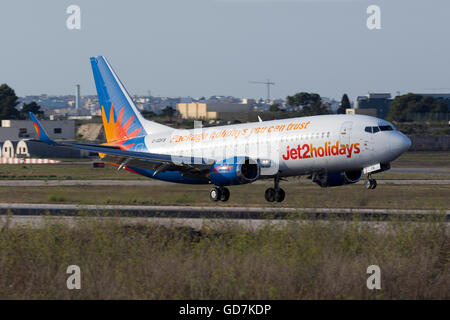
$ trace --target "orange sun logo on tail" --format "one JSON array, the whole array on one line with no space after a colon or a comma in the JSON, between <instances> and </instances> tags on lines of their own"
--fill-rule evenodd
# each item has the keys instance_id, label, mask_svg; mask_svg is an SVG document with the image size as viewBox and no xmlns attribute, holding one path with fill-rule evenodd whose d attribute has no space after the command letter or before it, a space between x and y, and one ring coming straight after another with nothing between
<instances>
[{"instance_id":1,"label":"orange sun logo on tail","mask_svg":"<svg viewBox=\"0 0 450 320\"><path fill-rule=\"evenodd\" d=\"M125 124L122 125L124 108L123 106L120 111L116 121L114 121L114 111L112 103L111 108L109 116L109 119L107 119L103 105L102 107L102 118L105 131L106 138L108 142L107 145L117 145L121 147L121 149L126 150L130 149L134 144L130 144L124 145L127 140L134 138L137 136L141 129L139 128L130 133L128 133L130 127L135 116L134 115L127 120Z\"/></svg>"},{"instance_id":2,"label":"orange sun logo on tail","mask_svg":"<svg viewBox=\"0 0 450 320\"><path fill-rule=\"evenodd\" d=\"M38 137L39 139L40 137L40 131L39 126L35 123L33 121L33 124L37 133Z\"/></svg>"}]
</instances>

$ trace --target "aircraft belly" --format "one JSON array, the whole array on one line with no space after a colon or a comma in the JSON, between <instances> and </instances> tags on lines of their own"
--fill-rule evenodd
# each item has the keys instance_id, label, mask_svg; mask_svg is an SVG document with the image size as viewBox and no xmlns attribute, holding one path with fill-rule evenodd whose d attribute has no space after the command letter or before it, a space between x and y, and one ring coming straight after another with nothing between
<instances>
[{"instance_id":1,"label":"aircraft belly","mask_svg":"<svg viewBox=\"0 0 450 320\"><path fill-rule=\"evenodd\" d=\"M153 177L154 170L145 169L141 168L127 166L127 170L147 177L159 180L176 183L189 184L209 184L209 180L205 179L189 177L185 176L179 171L167 171L161 172L154 176Z\"/></svg>"}]
</instances>

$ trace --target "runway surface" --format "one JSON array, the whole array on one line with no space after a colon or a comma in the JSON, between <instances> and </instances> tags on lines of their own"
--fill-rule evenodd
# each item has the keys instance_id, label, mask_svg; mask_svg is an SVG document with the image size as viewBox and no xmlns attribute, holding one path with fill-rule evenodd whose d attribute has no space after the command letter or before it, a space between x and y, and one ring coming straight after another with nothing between
<instances>
[{"instance_id":1,"label":"runway surface","mask_svg":"<svg viewBox=\"0 0 450 320\"><path fill-rule=\"evenodd\" d=\"M396 168L392 168L388 171L390 172L397 173L415 173L434 174L441 174L450 175L450 168L448 167L398 167Z\"/></svg>"},{"instance_id":2,"label":"runway surface","mask_svg":"<svg viewBox=\"0 0 450 320\"><path fill-rule=\"evenodd\" d=\"M407 220L419 220L434 214L444 214L447 221L450 221L450 210L438 212L434 210L416 210L382 209L340 208L313 208L261 207L222 207L210 206L206 207L194 206L142 206L120 205L84 205L62 204L26 204L0 203L0 214L4 215L9 214L25 216L36 216L48 214L54 216L76 216L81 214L100 215L103 213L108 213L126 217L171 218L196 219L257 219L261 220L270 219L287 219L299 214L301 218L314 220L321 219L328 219L351 220L355 219L366 221L385 221L394 219Z\"/></svg>"},{"instance_id":3,"label":"runway surface","mask_svg":"<svg viewBox=\"0 0 450 320\"><path fill-rule=\"evenodd\" d=\"M173 183L166 182L152 179L146 180L0 180L0 186L21 186L25 187L48 186L82 186L86 185L97 186L109 186L113 185L128 186L148 186L169 185L173 185ZM401 185L410 184L433 185L446 185L450 184L450 179L446 180L381 180L377 179L377 184L390 184ZM291 180L283 182L283 184L290 184L294 183L299 184L309 184L313 183L309 180L303 179L305 180ZM254 184L268 184L272 183L272 180L262 180L254 182ZM365 181L360 181L356 184L363 184Z\"/></svg>"}]
</instances>

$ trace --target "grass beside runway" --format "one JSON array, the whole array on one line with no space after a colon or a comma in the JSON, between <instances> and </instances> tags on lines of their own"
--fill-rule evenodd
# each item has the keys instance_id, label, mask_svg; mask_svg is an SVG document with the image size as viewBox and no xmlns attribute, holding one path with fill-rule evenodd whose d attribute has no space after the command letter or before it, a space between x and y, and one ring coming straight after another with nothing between
<instances>
[{"instance_id":1,"label":"grass beside runway","mask_svg":"<svg viewBox=\"0 0 450 320\"><path fill-rule=\"evenodd\" d=\"M367 190L361 185L350 185L332 188L321 188L314 184L299 184L291 183L282 185L286 192L286 200L282 203L269 203L264 200L264 190L271 186L270 182L264 183L230 187L231 195L230 199L227 203L209 201L209 186L187 185L172 184L168 185L142 186L84 186L30 187L0 187L0 202L7 203L58 203L77 204L168 205L219 206L252 206L259 207L264 206L275 207L344 208L380 208L403 209L428 209L441 210L450 208L450 185L392 185L386 184L380 185L374 190Z\"/></svg>"},{"instance_id":2,"label":"grass beside runway","mask_svg":"<svg viewBox=\"0 0 450 320\"><path fill-rule=\"evenodd\" d=\"M384 224L385 232L380 232L367 224L355 224L293 221L285 226L267 225L259 230L250 232L232 223L224 223L211 229L206 226L198 232L188 228L167 228L155 225L123 225L114 220L96 220L81 218L71 227L51 218L40 229L24 226L10 227L5 223L0 230L0 298L5 299L262 299L450 299L449 261L450 241L446 224L441 222L425 223L389 222ZM69 265L78 265L81 271L81 290L68 290L66 284L68 278L67 269ZM367 289L367 268L372 265L380 266L381 273L381 290Z\"/></svg>"},{"instance_id":3,"label":"grass beside runway","mask_svg":"<svg viewBox=\"0 0 450 320\"><path fill-rule=\"evenodd\" d=\"M78 163L76 164L68 163L40 165L0 165L0 180L72 180L118 180L143 180L147 178L131 173L125 170L117 171L117 168L107 165L103 168L93 168L91 162L87 162L84 164Z\"/></svg>"},{"instance_id":4,"label":"grass beside runway","mask_svg":"<svg viewBox=\"0 0 450 320\"><path fill-rule=\"evenodd\" d=\"M450 169L450 152L444 152L406 152L392 163L392 167L445 167Z\"/></svg>"}]
</instances>

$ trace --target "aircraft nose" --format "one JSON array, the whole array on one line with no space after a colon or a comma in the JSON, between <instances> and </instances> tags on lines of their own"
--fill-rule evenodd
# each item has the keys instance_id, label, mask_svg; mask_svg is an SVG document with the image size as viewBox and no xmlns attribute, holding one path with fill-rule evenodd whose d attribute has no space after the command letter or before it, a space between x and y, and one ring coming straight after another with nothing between
<instances>
[{"instance_id":1,"label":"aircraft nose","mask_svg":"<svg viewBox=\"0 0 450 320\"><path fill-rule=\"evenodd\" d=\"M400 155L401 154L405 152L409 149L411 145L411 141L408 137L403 134L397 131L394 137L392 137L391 149Z\"/></svg>"}]
</instances>

